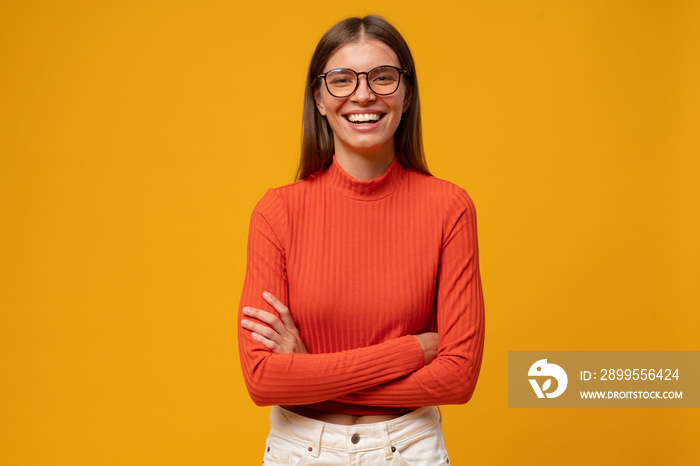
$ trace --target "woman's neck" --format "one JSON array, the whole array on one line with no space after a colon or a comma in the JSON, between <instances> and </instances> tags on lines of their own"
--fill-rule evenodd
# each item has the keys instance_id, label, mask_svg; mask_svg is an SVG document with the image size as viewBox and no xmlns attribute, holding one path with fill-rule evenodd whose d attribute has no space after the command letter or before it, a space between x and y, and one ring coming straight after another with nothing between
<instances>
[{"instance_id":1,"label":"woman's neck","mask_svg":"<svg viewBox=\"0 0 700 466\"><path fill-rule=\"evenodd\" d=\"M343 151L337 151L335 155L335 160L345 172L354 178L360 181L364 181L374 179L383 175L387 170L393 161L395 157L393 153L367 154L348 153Z\"/></svg>"}]
</instances>

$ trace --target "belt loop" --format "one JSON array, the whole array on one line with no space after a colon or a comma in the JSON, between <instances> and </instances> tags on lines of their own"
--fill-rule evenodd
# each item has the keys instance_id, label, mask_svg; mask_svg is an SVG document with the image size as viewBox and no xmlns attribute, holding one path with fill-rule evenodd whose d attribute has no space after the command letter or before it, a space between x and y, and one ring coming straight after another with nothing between
<instances>
[{"instance_id":1,"label":"belt loop","mask_svg":"<svg viewBox=\"0 0 700 466\"><path fill-rule=\"evenodd\" d=\"M314 433L312 450L310 453L314 458L318 458L320 454L320 446L322 434L325 424L325 423L321 421L317 421L316 424Z\"/></svg>"},{"instance_id":2,"label":"belt loop","mask_svg":"<svg viewBox=\"0 0 700 466\"><path fill-rule=\"evenodd\" d=\"M383 438L385 458L387 460L391 460L393 457L393 447L389 435L389 422L384 422L383 430L381 429Z\"/></svg>"},{"instance_id":3,"label":"belt loop","mask_svg":"<svg viewBox=\"0 0 700 466\"><path fill-rule=\"evenodd\" d=\"M439 423L442 424L442 414L441 410L439 406L436 406L437 410L439 414Z\"/></svg>"}]
</instances>

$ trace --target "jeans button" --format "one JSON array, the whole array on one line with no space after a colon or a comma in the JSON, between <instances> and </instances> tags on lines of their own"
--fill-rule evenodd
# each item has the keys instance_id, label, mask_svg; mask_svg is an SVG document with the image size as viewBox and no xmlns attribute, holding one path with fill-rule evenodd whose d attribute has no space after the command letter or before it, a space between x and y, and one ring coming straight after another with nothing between
<instances>
[{"instance_id":1,"label":"jeans button","mask_svg":"<svg viewBox=\"0 0 700 466\"><path fill-rule=\"evenodd\" d=\"M360 441L360 437L359 434L354 434L351 438L351 442L354 444L356 444Z\"/></svg>"}]
</instances>

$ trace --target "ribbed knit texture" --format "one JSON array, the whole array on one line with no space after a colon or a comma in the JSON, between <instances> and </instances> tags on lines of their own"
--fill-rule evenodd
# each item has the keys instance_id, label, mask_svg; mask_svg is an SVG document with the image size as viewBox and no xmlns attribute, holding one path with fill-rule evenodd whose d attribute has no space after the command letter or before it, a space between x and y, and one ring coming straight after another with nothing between
<instances>
[{"instance_id":1,"label":"ribbed knit texture","mask_svg":"<svg viewBox=\"0 0 700 466\"><path fill-rule=\"evenodd\" d=\"M479 270L475 210L466 192L453 184L401 167L396 158L385 174L371 181L358 181L349 175L334 161L330 167L293 184L268 191L254 209L250 225L246 276L240 305L276 312L262 298L262 291L268 291L287 304L310 354L275 354L252 339L249 332L240 326L243 315L239 312L239 346L243 374L253 402L260 405L306 405L320 411L358 415L394 413L426 405L465 403L472 395L480 369L484 336L484 308ZM412 335L437 330L440 339L438 357L424 368L421 347Z\"/></svg>"}]
</instances>

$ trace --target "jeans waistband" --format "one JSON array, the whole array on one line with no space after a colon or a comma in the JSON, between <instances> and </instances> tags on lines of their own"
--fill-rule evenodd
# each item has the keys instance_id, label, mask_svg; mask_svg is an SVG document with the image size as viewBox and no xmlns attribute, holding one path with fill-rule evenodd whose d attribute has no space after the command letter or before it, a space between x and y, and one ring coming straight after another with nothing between
<instances>
[{"instance_id":1,"label":"jeans waistband","mask_svg":"<svg viewBox=\"0 0 700 466\"><path fill-rule=\"evenodd\" d=\"M405 440L441 424L441 413L432 406L423 407L400 417L388 421L369 424L358 424L348 426L328 423L305 417L289 411L278 406L273 406L270 417L271 430L278 435L306 443L313 456L317 457L321 449L334 449L348 451L364 451L380 449L384 449L388 459L391 455L392 441Z\"/></svg>"}]
</instances>

